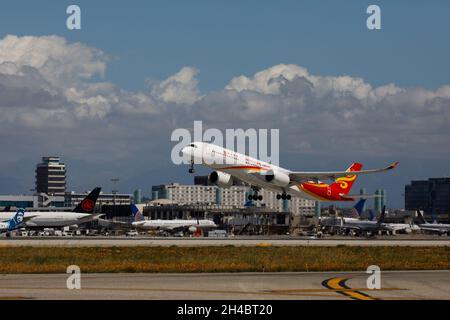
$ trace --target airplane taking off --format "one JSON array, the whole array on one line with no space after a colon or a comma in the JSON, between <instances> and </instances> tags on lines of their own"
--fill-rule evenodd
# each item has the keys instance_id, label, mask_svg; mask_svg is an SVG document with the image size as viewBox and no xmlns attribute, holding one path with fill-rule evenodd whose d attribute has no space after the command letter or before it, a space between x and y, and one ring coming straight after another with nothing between
<instances>
[{"instance_id":1,"label":"airplane taking off","mask_svg":"<svg viewBox=\"0 0 450 320\"><path fill-rule=\"evenodd\" d=\"M191 163L189 173L194 173L194 163L200 163L215 170L209 176L209 180L220 187L225 188L232 187L234 177L249 184L255 192L253 195L249 196L249 200L262 200L262 196L258 195L258 191L263 188L277 193L277 199L290 200L292 196L311 200L326 201L352 201L363 196L349 194L350 190L358 175L384 172L397 167L398 161L385 168L366 170L362 170L362 164L354 163L345 171L315 172L297 172L288 170L256 159L212 144L201 142L195 142L181 149L184 158ZM335 180L329 185L319 180Z\"/></svg>"},{"instance_id":2,"label":"airplane taking off","mask_svg":"<svg viewBox=\"0 0 450 320\"><path fill-rule=\"evenodd\" d=\"M12 218L7 221L0 222L0 233L5 232L7 232L20 228L23 223L30 219L34 217L34 215L26 218L24 217L25 213L24 209L18 209L16 213Z\"/></svg>"},{"instance_id":3,"label":"airplane taking off","mask_svg":"<svg viewBox=\"0 0 450 320\"><path fill-rule=\"evenodd\" d=\"M30 212L31 216L22 223L22 227L33 228L58 227L62 227L84 223L92 221L104 214L92 214L95 208L95 204L100 193L101 188L97 187L86 196L77 206L72 212L56 211L40 211ZM12 219L14 214L13 212L0 212L0 221Z\"/></svg>"},{"instance_id":4,"label":"airplane taking off","mask_svg":"<svg viewBox=\"0 0 450 320\"><path fill-rule=\"evenodd\" d=\"M208 229L217 228L217 225L213 221L204 219L202 220L184 220L182 219L164 220L159 219L155 220L145 220L142 214L136 206L137 205L132 204L132 211L134 218L132 225L138 229L153 230L158 230L171 232L186 231L193 233L200 229Z\"/></svg>"}]
</instances>

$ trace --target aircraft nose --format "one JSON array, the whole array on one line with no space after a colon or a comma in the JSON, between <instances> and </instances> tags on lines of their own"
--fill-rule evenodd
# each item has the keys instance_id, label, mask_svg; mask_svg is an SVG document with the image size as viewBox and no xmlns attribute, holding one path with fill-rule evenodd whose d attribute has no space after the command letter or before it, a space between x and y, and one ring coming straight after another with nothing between
<instances>
[{"instance_id":1,"label":"aircraft nose","mask_svg":"<svg viewBox=\"0 0 450 320\"><path fill-rule=\"evenodd\" d=\"M189 146L187 146L181 149L181 151L182 155L185 156L190 156L191 154L191 149L193 149Z\"/></svg>"},{"instance_id":2,"label":"aircraft nose","mask_svg":"<svg viewBox=\"0 0 450 320\"><path fill-rule=\"evenodd\" d=\"M183 148L182 147L181 151L183 158L184 159L186 163L190 163L193 155L192 152L192 148L191 146L187 146Z\"/></svg>"}]
</instances>

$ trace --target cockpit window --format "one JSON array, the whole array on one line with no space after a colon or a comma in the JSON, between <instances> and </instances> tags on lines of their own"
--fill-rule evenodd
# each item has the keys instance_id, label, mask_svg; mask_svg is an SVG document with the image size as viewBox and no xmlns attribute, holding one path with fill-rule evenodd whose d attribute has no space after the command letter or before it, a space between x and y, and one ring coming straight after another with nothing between
<instances>
[{"instance_id":1,"label":"cockpit window","mask_svg":"<svg viewBox=\"0 0 450 320\"><path fill-rule=\"evenodd\" d=\"M198 147L194 144L190 144L191 147L196 148Z\"/></svg>"}]
</instances>

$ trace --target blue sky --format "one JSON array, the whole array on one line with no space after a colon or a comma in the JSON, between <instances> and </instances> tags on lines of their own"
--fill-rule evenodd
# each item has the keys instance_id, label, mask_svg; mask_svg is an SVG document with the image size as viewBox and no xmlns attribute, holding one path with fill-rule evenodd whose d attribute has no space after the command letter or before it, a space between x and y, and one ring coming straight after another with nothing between
<instances>
[{"instance_id":1,"label":"blue sky","mask_svg":"<svg viewBox=\"0 0 450 320\"><path fill-rule=\"evenodd\" d=\"M200 87L202 91L216 90L223 87L236 74L250 74L278 63L295 63L306 67L312 72L318 74L359 76L377 85L393 82L402 86L422 86L433 88L448 82L448 58L450 54L450 43L448 39L450 3L446 1L275 1L119 1L20 1L3 1L0 13L0 37L7 34L26 35L43 35L54 34L63 36L70 41L79 41L103 50L115 58L108 67L106 78L124 88L137 90L146 88L146 79L162 79L174 73L183 66L194 66L200 70ZM83 27L81 31L68 31L65 27L65 8L73 2L81 6ZM365 25L366 15L365 10L369 4L379 4L382 10L382 31L368 31Z\"/></svg>"},{"instance_id":2,"label":"blue sky","mask_svg":"<svg viewBox=\"0 0 450 320\"><path fill-rule=\"evenodd\" d=\"M0 13L0 148L8 151L0 160L0 193L26 193L33 186L34 166L44 154L59 154L70 167L69 190L86 190L100 184L110 189L110 178L122 173L119 191L130 192L138 186L148 195L151 185L173 181L192 182L185 169L169 163L171 131L179 127L192 128L194 120L203 120L206 125L219 128L280 128L282 164L294 170L341 170L354 161L362 161L368 167L378 167L396 160L402 161L398 170L392 174L361 179L356 187L365 187L370 191L382 187L386 187L392 205L402 207L404 185L413 179L450 175L450 153L444 148L450 144L450 40L450 1L286 1L103 1L18 1L2 1ZM66 9L69 4L78 4L82 11L82 31L66 30ZM370 31L366 28L366 9L371 3L381 6L382 30ZM267 84L283 78L288 82L271 87ZM41 65L35 61L37 57L48 64ZM74 76L62 72L67 68ZM262 79L254 75L262 71ZM104 66L105 76L99 76ZM49 39L45 35L59 36Z\"/></svg>"}]
</instances>

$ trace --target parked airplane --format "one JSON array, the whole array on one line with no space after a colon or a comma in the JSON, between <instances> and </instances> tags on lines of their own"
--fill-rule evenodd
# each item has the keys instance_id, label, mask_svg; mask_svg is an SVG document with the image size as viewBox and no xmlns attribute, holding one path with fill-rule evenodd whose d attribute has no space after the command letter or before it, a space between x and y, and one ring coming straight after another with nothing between
<instances>
[{"instance_id":1,"label":"parked airplane","mask_svg":"<svg viewBox=\"0 0 450 320\"><path fill-rule=\"evenodd\" d=\"M103 214L92 214L95 208L95 204L99 195L101 188L97 187L86 196L77 206L72 212L56 211L41 211L29 212L33 216L23 224L23 227L32 228L41 228L62 227L84 223L97 219ZM5 220L12 219L15 213L11 212L0 212L0 221Z\"/></svg>"},{"instance_id":2,"label":"parked airplane","mask_svg":"<svg viewBox=\"0 0 450 320\"><path fill-rule=\"evenodd\" d=\"M387 230L386 226L383 222L385 217L385 207L384 205L380 217L376 221L364 220L358 220L356 219L348 220L341 219L341 229L348 231L353 232L359 235L365 234L368 236L373 235L378 232Z\"/></svg>"},{"instance_id":3,"label":"parked airplane","mask_svg":"<svg viewBox=\"0 0 450 320\"><path fill-rule=\"evenodd\" d=\"M153 230L158 230L171 232L188 231L193 233L200 229L212 229L218 227L213 221L209 220L185 220L181 219L167 220L155 219L157 220L146 220L142 214L136 206L137 205L132 204L132 213L134 217L134 222L133 220L132 225L138 229Z\"/></svg>"},{"instance_id":4,"label":"parked airplane","mask_svg":"<svg viewBox=\"0 0 450 320\"><path fill-rule=\"evenodd\" d=\"M421 212L422 211L417 210L417 214L420 222L420 224L418 225L420 229L427 232L436 233L442 235L446 234L450 236L450 224L434 223L436 222L430 223L428 223L424 218Z\"/></svg>"},{"instance_id":5,"label":"parked airplane","mask_svg":"<svg viewBox=\"0 0 450 320\"><path fill-rule=\"evenodd\" d=\"M294 172L218 146L202 142L194 142L182 149L182 154L191 164L189 172L194 174L194 163L200 163L215 170L209 176L209 180L213 183L224 188L232 186L234 177L249 184L255 192L249 199L256 200L262 200L262 196L257 193L262 188L277 192L277 199L285 199L289 200L294 196L312 200L329 201L352 201L362 196L349 194L350 190L358 175L375 173L387 171L397 167L398 161L385 168L380 169L362 170L362 164L354 163L345 171L317 172ZM327 184L319 180L334 179L334 183Z\"/></svg>"},{"instance_id":6,"label":"parked airplane","mask_svg":"<svg viewBox=\"0 0 450 320\"><path fill-rule=\"evenodd\" d=\"M10 219L9 220L0 222L0 233L4 232L8 232L14 230L18 228L25 222L30 219L34 217L34 215L26 218L24 217L25 213L24 209L18 209L14 216Z\"/></svg>"},{"instance_id":7,"label":"parked airplane","mask_svg":"<svg viewBox=\"0 0 450 320\"><path fill-rule=\"evenodd\" d=\"M419 227L413 224L403 223L382 223L385 229L393 234L398 233L410 233L413 231L418 231ZM361 221L362 210L367 199L363 198L364 199L360 199L352 209L352 218L344 218L345 222L355 220ZM369 221L373 221L375 216L372 210L369 210Z\"/></svg>"}]
</instances>

